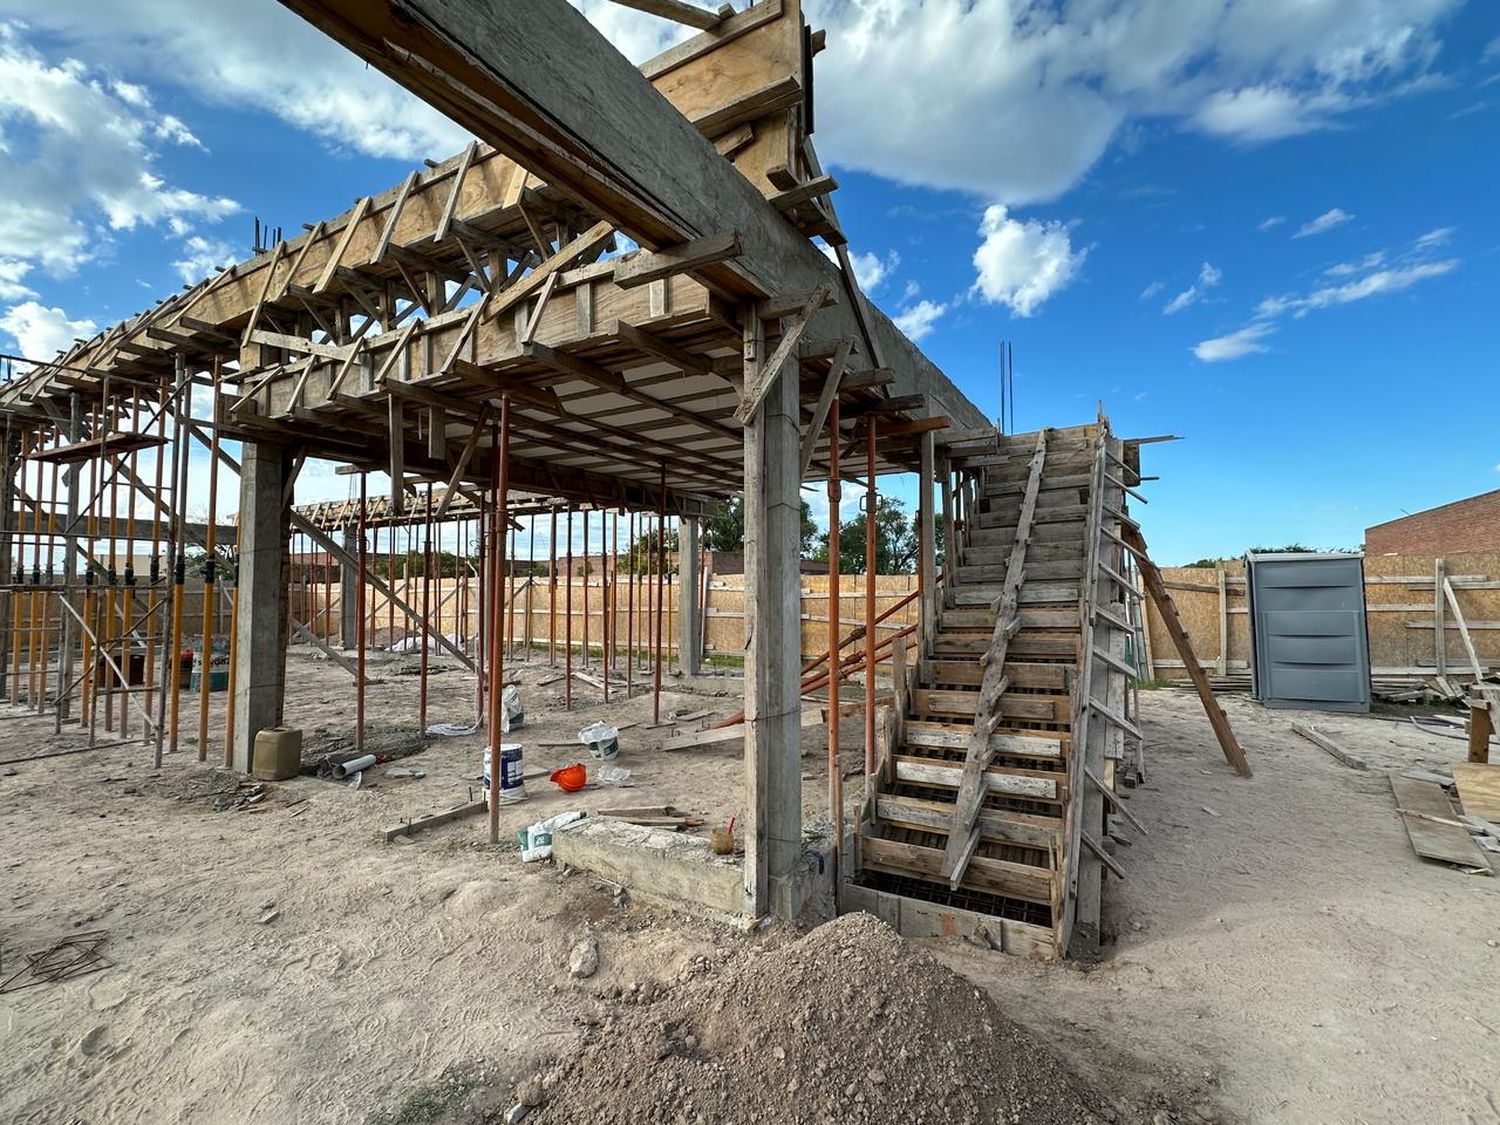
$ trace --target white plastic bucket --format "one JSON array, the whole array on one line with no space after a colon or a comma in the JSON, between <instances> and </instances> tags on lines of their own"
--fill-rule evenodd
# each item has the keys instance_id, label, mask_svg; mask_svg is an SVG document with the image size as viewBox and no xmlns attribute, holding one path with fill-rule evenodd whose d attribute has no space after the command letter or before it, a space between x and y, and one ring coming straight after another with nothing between
<instances>
[{"instance_id":1,"label":"white plastic bucket","mask_svg":"<svg viewBox=\"0 0 1500 1125\"><path fill-rule=\"evenodd\" d=\"M500 791L503 796L515 796L524 792L523 745L502 743L500 749ZM492 750L486 747L483 758L482 773L485 790L490 787Z\"/></svg>"}]
</instances>

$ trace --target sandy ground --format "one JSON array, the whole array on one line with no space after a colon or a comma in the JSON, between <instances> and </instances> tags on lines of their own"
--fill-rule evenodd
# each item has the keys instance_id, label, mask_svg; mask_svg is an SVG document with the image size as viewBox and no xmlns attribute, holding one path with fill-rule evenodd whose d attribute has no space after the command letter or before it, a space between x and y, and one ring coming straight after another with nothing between
<instances>
[{"instance_id":1,"label":"sandy ground","mask_svg":"<svg viewBox=\"0 0 1500 1125\"><path fill-rule=\"evenodd\" d=\"M611 887L518 859L514 828L567 807L669 803L719 822L736 811L743 774L737 744L677 756L658 752L649 694L608 708L623 731L620 764L633 770L632 789L599 788L570 799L537 782L527 804L503 810L504 843L492 847L475 819L390 846L380 842L381 827L467 799L480 758L480 738L449 739L400 764L428 771L419 782L368 774L361 789L306 778L276 785L260 811L213 812L209 801L175 799L199 763L188 745L158 774L139 745L0 767L0 977L19 967L19 955L81 930L106 929L111 969L0 996L0 1121L360 1122L397 1106L423 1084L462 1068L455 1096L474 1116L508 1105L512 1083L571 1045L619 993L638 996L795 935L773 930L752 935L615 897ZM1152 1120L1151 1104L1191 1104L1198 1119L1270 1122L1499 1121L1494 1058L1500 1043L1500 901L1496 883L1414 857L1382 772L1355 773L1289 731L1297 713L1265 711L1241 698L1225 702L1257 773L1245 782L1226 769L1194 697L1163 690L1144 696L1149 781L1129 801L1151 832L1117 853L1130 878L1106 885L1106 922L1114 936L1097 966L1043 966L942 942L932 949L1113 1099L1124 1119ZM572 761L569 749L540 747L605 714L596 689L578 684L571 716L537 664L522 666L528 769ZM1377 719L1316 716L1318 726L1379 766L1457 760L1464 744ZM291 663L288 722L340 731L352 724L352 691L344 672L296 652ZM373 729L414 725L417 683L387 665L369 695ZM739 681L707 677L665 694L663 712L739 706ZM470 719L473 678L455 671L432 677L432 721ZM55 747L49 720L0 716L1 758ZM804 732L805 810L818 820L826 784L819 730ZM587 928L598 936L603 966L583 984L567 976L567 950ZM860 741L857 716L843 730L851 755Z\"/></svg>"}]
</instances>

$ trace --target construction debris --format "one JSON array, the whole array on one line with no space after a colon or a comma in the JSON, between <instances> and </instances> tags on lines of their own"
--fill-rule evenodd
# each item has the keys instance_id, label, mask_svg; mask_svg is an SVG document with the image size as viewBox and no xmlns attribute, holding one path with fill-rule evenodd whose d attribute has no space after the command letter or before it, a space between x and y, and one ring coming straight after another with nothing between
<instances>
[{"instance_id":1,"label":"construction debris","mask_svg":"<svg viewBox=\"0 0 1500 1125\"><path fill-rule=\"evenodd\" d=\"M62 939L45 948L23 955L24 964L0 981L0 995L43 984L60 982L99 971L114 964L102 955L101 950L110 937L105 930L78 933ZM6 969L2 950L0 950L0 973Z\"/></svg>"}]
</instances>

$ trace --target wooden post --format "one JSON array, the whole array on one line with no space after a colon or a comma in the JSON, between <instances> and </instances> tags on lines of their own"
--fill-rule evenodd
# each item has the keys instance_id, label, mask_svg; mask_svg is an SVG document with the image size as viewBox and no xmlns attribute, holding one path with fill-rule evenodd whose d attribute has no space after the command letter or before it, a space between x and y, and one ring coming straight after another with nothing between
<instances>
[{"instance_id":1,"label":"wooden post","mask_svg":"<svg viewBox=\"0 0 1500 1125\"><path fill-rule=\"evenodd\" d=\"M1229 646L1227 592L1226 573L1221 563L1216 569L1218 604L1219 652L1216 664L1217 673L1221 676L1227 675L1228 651Z\"/></svg>"},{"instance_id":2,"label":"wooden post","mask_svg":"<svg viewBox=\"0 0 1500 1125\"><path fill-rule=\"evenodd\" d=\"M1489 741L1495 730L1494 717L1492 707L1496 704L1491 700L1480 700L1470 699L1467 751L1467 760L1472 763L1485 764L1489 763Z\"/></svg>"},{"instance_id":3,"label":"wooden post","mask_svg":"<svg viewBox=\"0 0 1500 1125\"><path fill-rule=\"evenodd\" d=\"M1434 639L1436 676L1444 676L1447 672L1447 665L1445 632L1446 628L1443 584L1446 577L1445 558L1439 557L1434 562Z\"/></svg>"}]
</instances>

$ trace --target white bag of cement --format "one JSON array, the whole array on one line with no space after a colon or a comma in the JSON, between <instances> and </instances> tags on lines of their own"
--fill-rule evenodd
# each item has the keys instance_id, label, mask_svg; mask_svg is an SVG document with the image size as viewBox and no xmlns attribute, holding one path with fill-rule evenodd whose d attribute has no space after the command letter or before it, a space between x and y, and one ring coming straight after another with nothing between
<instances>
[{"instance_id":1,"label":"white bag of cement","mask_svg":"<svg viewBox=\"0 0 1500 1125\"><path fill-rule=\"evenodd\" d=\"M577 810L558 814L518 831L517 835L521 846L521 857L524 862L532 862L551 857L553 834L557 829L584 818L585 812Z\"/></svg>"},{"instance_id":2,"label":"white bag of cement","mask_svg":"<svg viewBox=\"0 0 1500 1125\"><path fill-rule=\"evenodd\" d=\"M518 687L512 684L504 687L502 691L501 704L502 714L501 718L502 732L507 733L522 726L524 721L524 711L522 706Z\"/></svg>"}]
</instances>

